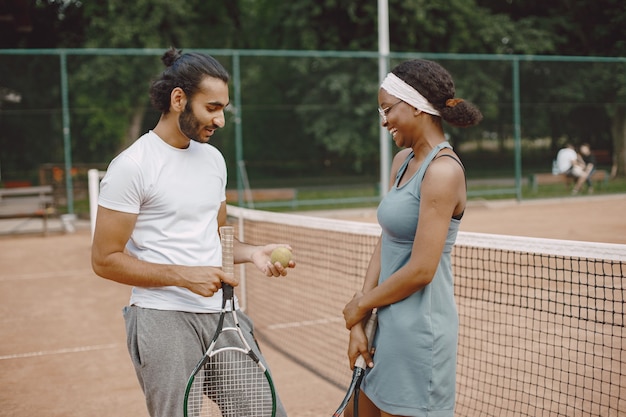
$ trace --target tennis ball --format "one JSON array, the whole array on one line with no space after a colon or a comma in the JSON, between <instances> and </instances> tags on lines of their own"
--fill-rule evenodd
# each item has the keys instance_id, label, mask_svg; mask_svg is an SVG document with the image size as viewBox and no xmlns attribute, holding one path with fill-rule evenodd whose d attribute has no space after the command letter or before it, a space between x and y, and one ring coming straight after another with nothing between
<instances>
[{"instance_id":1,"label":"tennis ball","mask_svg":"<svg viewBox=\"0 0 626 417\"><path fill-rule=\"evenodd\" d=\"M278 262L284 267L288 266L289 262L292 258L292 253L288 248L284 247L280 247L273 250L270 258L273 265Z\"/></svg>"}]
</instances>

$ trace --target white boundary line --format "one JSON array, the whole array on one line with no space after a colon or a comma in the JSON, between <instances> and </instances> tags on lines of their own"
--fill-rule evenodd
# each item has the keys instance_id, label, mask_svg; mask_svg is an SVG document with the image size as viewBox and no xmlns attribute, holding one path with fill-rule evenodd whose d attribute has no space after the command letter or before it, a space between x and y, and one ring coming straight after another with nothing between
<instances>
[{"instance_id":1,"label":"white boundary line","mask_svg":"<svg viewBox=\"0 0 626 417\"><path fill-rule=\"evenodd\" d=\"M31 352L15 354L5 355L0 356L0 360L5 360L27 358L53 355L71 353L77 353L84 352L117 348L120 344L106 344L102 345L96 345L86 346L71 348L66 348L54 350L44 351Z\"/></svg>"},{"instance_id":2,"label":"white boundary line","mask_svg":"<svg viewBox=\"0 0 626 417\"><path fill-rule=\"evenodd\" d=\"M96 274L90 269L84 269L80 270L71 270L59 272L60 271L50 272L45 272L24 274L6 275L0 275L0 282L45 279L62 278L82 276L93 276Z\"/></svg>"},{"instance_id":3,"label":"white boundary line","mask_svg":"<svg viewBox=\"0 0 626 417\"><path fill-rule=\"evenodd\" d=\"M331 317L327 318L324 318L313 320L294 322L282 323L271 325L266 328L269 330L277 330L290 328L311 326L320 325L339 322L343 322L345 320L341 317Z\"/></svg>"}]
</instances>

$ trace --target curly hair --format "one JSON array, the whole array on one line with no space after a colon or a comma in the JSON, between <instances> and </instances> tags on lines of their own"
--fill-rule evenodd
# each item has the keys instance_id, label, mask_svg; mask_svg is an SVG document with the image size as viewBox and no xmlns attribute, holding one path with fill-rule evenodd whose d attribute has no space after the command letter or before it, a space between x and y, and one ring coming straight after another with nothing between
<instances>
[{"instance_id":1,"label":"curly hair","mask_svg":"<svg viewBox=\"0 0 626 417\"><path fill-rule=\"evenodd\" d=\"M438 63L428 60L416 59L403 62L394 68L391 72L415 89L431 103L433 107L440 112L441 118L453 126L460 127L468 127L478 124L482 119L482 114L476 106L460 98L454 98L455 92L454 82L448 71Z\"/></svg>"},{"instance_id":2,"label":"curly hair","mask_svg":"<svg viewBox=\"0 0 626 417\"><path fill-rule=\"evenodd\" d=\"M230 77L225 68L214 58L208 55L199 53L183 53L172 46L164 54L161 58L166 67L159 77L153 81L150 90L150 97L153 107L157 110L165 114L169 112L170 108L170 96L173 89L179 86L184 92L190 99L198 91L199 85L206 76L210 77L220 79L227 83Z\"/></svg>"}]
</instances>

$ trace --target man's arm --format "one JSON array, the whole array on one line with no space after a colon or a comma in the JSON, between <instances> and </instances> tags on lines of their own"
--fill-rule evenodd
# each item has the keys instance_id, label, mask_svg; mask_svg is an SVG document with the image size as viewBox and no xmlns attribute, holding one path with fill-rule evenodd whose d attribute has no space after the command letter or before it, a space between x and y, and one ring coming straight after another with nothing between
<instances>
[{"instance_id":1,"label":"man's arm","mask_svg":"<svg viewBox=\"0 0 626 417\"><path fill-rule=\"evenodd\" d=\"M211 296L221 288L221 282L224 281L234 286L238 284L237 280L228 276L222 272L221 268L205 266L189 266L158 264L138 260L125 252L125 247L135 226L137 215L98 207L96 226L92 248L92 266L95 273L104 278L132 286L149 287L176 286L186 288L193 292L206 297Z\"/></svg>"}]
</instances>

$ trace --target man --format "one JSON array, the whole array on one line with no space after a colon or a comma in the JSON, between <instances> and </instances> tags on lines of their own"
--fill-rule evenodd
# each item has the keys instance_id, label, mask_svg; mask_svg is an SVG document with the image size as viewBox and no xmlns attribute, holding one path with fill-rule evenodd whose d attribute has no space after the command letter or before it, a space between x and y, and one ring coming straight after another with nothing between
<instances>
[{"instance_id":1,"label":"man","mask_svg":"<svg viewBox=\"0 0 626 417\"><path fill-rule=\"evenodd\" d=\"M566 176L575 180L575 184L572 191L572 194L578 194L582 186L585 182L590 172L582 161L575 149L575 148L571 143L567 143L557 154L556 163L558 170L557 174L565 174Z\"/></svg>"},{"instance_id":2,"label":"man","mask_svg":"<svg viewBox=\"0 0 626 417\"><path fill-rule=\"evenodd\" d=\"M172 48L161 57L167 68L150 87L152 105L162 114L155 128L141 137L112 161L102 181L92 251L92 268L101 277L133 286L129 305L124 308L128 347L151 417L172 417L182 415L186 382L194 367L201 358L214 332L221 307L221 283L239 284L221 271L221 249L218 227L226 223L226 164L220 152L208 143L212 135L225 124L224 109L229 104L228 73L214 58L204 54L184 53ZM288 270L278 263L272 264L269 257L273 249L284 244L254 246L234 241L234 263L252 262L267 276L285 276ZM259 354L249 318L240 312L240 324L250 343ZM279 402L277 415L286 415ZM287 268L296 267L292 260Z\"/></svg>"}]
</instances>

